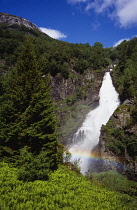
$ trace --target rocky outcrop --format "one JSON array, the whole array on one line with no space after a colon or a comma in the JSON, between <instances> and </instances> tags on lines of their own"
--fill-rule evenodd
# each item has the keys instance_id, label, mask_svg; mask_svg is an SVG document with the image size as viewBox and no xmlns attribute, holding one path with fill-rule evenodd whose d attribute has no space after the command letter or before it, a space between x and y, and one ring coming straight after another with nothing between
<instances>
[{"instance_id":1,"label":"rocky outcrop","mask_svg":"<svg viewBox=\"0 0 137 210\"><path fill-rule=\"evenodd\" d=\"M96 163L96 167L100 169L101 170L109 170L114 169L118 171L119 173L123 173L127 175L128 177L129 178L137 181L137 166L136 153L136 149L137 143L133 140L137 138L137 125L135 124L133 125L130 123L131 119L131 110L134 105L132 100L126 100L114 113L107 124L107 125L102 127L101 132L99 144L96 149L95 151L99 157L99 159Z\"/></svg>"},{"instance_id":2,"label":"rocky outcrop","mask_svg":"<svg viewBox=\"0 0 137 210\"><path fill-rule=\"evenodd\" d=\"M67 98L67 97L71 97L74 92L78 90L78 88L83 87L83 89L85 88L87 96L86 95L86 100L84 100L84 103L88 105L92 104L97 101L99 100L99 91L101 86L104 73L103 71L98 73L94 71L88 71L83 75L81 75L76 72L72 70L71 69L71 74L72 72L73 76L68 78L68 79L63 78L60 74L58 74L54 77L52 77L51 82L51 84L53 92L53 97L55 101L63 100Z\"/></svg>"},{"instance_id":3,"label":"rocky outcrop","mask_svg":"<svg viewBox=\"0 0 137 210\"><path fill-rule=\"evenodd\" d=\"M61 130L61 135L60 139L64 145L70 145L72 140L73 135L81 125L83 122L87 114L90 110L95 108L98 104L99 98L99 92L104 74L104 71L97 72L95 71L90 70L81 75L71 69L71 75L68 79L64 79L60 74L58 74L54 77L51 78L52 94L54 100L57 107L56 111L58 117L59 127Z\"/></svg>"},{"instance_id":4,"label":"rocky outcrop","mask_svg":"<svg viewBox=\"0 0 137 210\"><path fill-rule=\"evenodd\" d=\"M34 30L39 30L40 32L40 30L36 25L25 19L17 16L9 15L10 14L0 12L0 23L6 23L8 27L10 27L16 24L19 25L24 25L24 26Z\"/></svg>"}]
</instances>

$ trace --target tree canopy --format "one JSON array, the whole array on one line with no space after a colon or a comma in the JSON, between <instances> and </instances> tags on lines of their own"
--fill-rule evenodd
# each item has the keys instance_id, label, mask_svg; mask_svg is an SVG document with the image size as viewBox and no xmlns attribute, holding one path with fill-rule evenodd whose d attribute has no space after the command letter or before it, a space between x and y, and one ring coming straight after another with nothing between
<instances>
[{"instance_id":1,"label":"tree canopy","mask_svg":"<svg viewBox=\"0 0 137 210\"><path fill-rule=\"evenodd\" d=\"M49 79L48 75L42 77L38 68L39 67L33 47L30 41L27 39L26 43L15 68L8 77L5 92L1 97L1 111L0 115L1 127L1 132L0 136L1 142L1 157L7 156L11 157L19 154L22 149L26 148L29 153L36 155L40 155L41 152L44 152L45 160L50 163L49 168L53 169L57 168L57 143L58 145L57 136L55 131L56 125L56 120L53 108L53 103L51 97L51 93Z\"/></svg>"}]
</instances>

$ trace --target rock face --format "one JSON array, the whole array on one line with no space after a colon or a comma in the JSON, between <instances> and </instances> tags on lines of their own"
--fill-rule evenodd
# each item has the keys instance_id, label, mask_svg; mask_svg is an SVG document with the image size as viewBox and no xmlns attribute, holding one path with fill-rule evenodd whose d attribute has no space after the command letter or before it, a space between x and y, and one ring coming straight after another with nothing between
<instances>
[{"instance_id":1,"label":"rock face","mask_svg":"<svg viewBox=\"0 0 137 210\"><path fill-rule=\"evenodd\" d=\"M61 132L62 136L60 138L64 146L65 145L70 145L72 140L73 135L81 125L83 122L87 114L90 110L95 108L98 104L99 100L99 92L104 74L104 71L97 72L95 71L90 70L81 75L71 69L71 75L74 75L65 80L60 74L58 74L54 77L51 78L52 94L54 100L57 105L57 116L60 116L58 120L59 122L59 127L61 128Z\"/></svg>"},{"instance_id":2,"label":"rock face","mask_svg":"<svg viewBox=\"0 0 137 210\"><path fill-rule=\"evenodd\" d=\"M72 72L74 76L67 79L65 79L59 74L58 74L54 77L51 80L51 84L53 92L53 97L55 101L63 100L67 98L65 97L70 97L77 89L81 87L86 88L87 92L86 102L84 101L85 104L89 105L99 100L99 95L98 97L99 91L101 86L104 73L103 71L98 73L95 73L97 72L90 70L92 71L87 72L83 75L78 74L77 72L73 71Z\"/></svg>"},{"instance_id":3,"label":"rock face","mask_svg":"<svg viewBox=\"0 0 137 210\"><path fill-rule=\"evenodd\" d=\"M97 155L100 157L101 163L99 161L96 163L96 167L100 168L102 170L110 170L114 169L118 171L119 173L123 173L127 175L128 177L129 178L137 181L137 166L136 153L136 149L135 147L137 146L134 140L135 139L137 138L137 126L135 123L134 125L130 125L131 115L130 111L134 105L131 100L126 100L114 113L107 124L107 125L102 127L101 132L99 145L97 146L96 151Z\"/></svg>"},{"instance_id":4,"label":"rock face","mask_svg":"<svg viewBox=\"0 0 137 210\"><path fill-rule=\"evenodd\" d=\"M39 30L40 32L40 29L35 25L29 21L23 18L7 14L8 13L4 13L0 12L0 23L6 23L8 27L12 27L11 26L16 24L19 25L23 25L29 28L35 30Z\"/></svg>"}]
</instances>

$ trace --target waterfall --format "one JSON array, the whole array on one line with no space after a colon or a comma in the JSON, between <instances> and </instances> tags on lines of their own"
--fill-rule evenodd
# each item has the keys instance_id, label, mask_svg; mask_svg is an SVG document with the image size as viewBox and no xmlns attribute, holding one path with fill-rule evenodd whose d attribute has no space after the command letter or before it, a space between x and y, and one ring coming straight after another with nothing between
<instances>
[{"instance_id":1,"label":"waterfall","mask_svg":"<svg viewBox=\"0 0 137 210\"><path fill-rule=\"evenodd\" d=\"M84 174L88 171L91 160L91 152L94 147L98 144L99 140L101 126L106 124L111 116L115 110L119 105L119 101L118 94L115 89L112 83L112 78L111 80L110 72L106 72L104 76L101 88L99 94L100 98L98 107L88 113L85 120L82 125L74 135L73 138L72 142L73 142L69 149L69 151L72 155L71 160L72 161L80 159L80 164L81 172Z\"/></svg>"}]
</instances>

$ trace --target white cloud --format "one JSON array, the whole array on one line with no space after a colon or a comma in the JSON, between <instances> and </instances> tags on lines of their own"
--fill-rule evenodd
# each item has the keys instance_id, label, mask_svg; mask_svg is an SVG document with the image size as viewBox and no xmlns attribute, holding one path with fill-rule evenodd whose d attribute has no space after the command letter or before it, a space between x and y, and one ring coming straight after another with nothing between
<instances>
[{"instance_id":1,"label":"white cloud","mask_svg":"<svg viewBox=\"0 0 137 210\"><path fill-rule=\"evenodd\" d=\"M123 27L127 27L134 24L137 24L137 0L131 0L129 1L125 0L125 4L123 1L123 4L119 5L117 5L117 12L116 14L119 19L120 25ZM121 3L119 2L118 2L119 4Z\"/></svg>"},{"instance_id":2,"label":"white cloud","mask_svg":"<svg viewBox=\"0 0 137 210\"><path fill-rule=\"evenodd\" d=\"M85 11L93 10L94 9L96 13L100 14L101 13L107 13L108 17L112 17L111 18L119 23L120 27L129 27L135 24L137 24L137 0L68 0L69 3L75 3L75 4L79 2L85 2Z\"/></svg>"},{"instance_id":3,"label":"white cloud","mask_svg":"<svg viewBox=\"0 0 137 210\"><path fill-rule=\"evenodd\" d=\"M124 40L129 41L131 39L128 38L124 38L126 39L122 39L115 43L114 42L114 46L112 47L116 47L124 41Z\"/></svg>"},{"instance_id":4,"label":"white cloud","mask_svg":"<svg viewBox=\"0 0 137 210\"><path fill-rule=\"evenodd\" d=\"M113 47L115 47L122 43L122 42L126 40L127 41L128 41L136 37L137 37L137 35L135 35L130 38L128 38L120 39L118 42L114 43Z\"/></svg>"},{"instance_id":5,"label":"white cloud","mask_svg":"<svg viewBox=\"0 0 137 210\"><path fill-rule=\"evenodd\" d=\"M51 37L57 39L65 38L68 36L66 35L61 32L57 30L51 29L40 27L40 30L44 33L45 33Z\"/></svg>"},{"instance_id":6,"label":"white cloud","mask_svg":"<svg viewBox=\"0 0 137 210\"><path fill-rule=\"evenodd\" d=\"M110 7L112 7L114 3L113 4L114 0L99 0L97 1L95 0L87 4L86 8L84 9L87 11L91 9L96 9L94 10L98 13L102 13L103 12Z\"/></svg>"}]
</instances>

